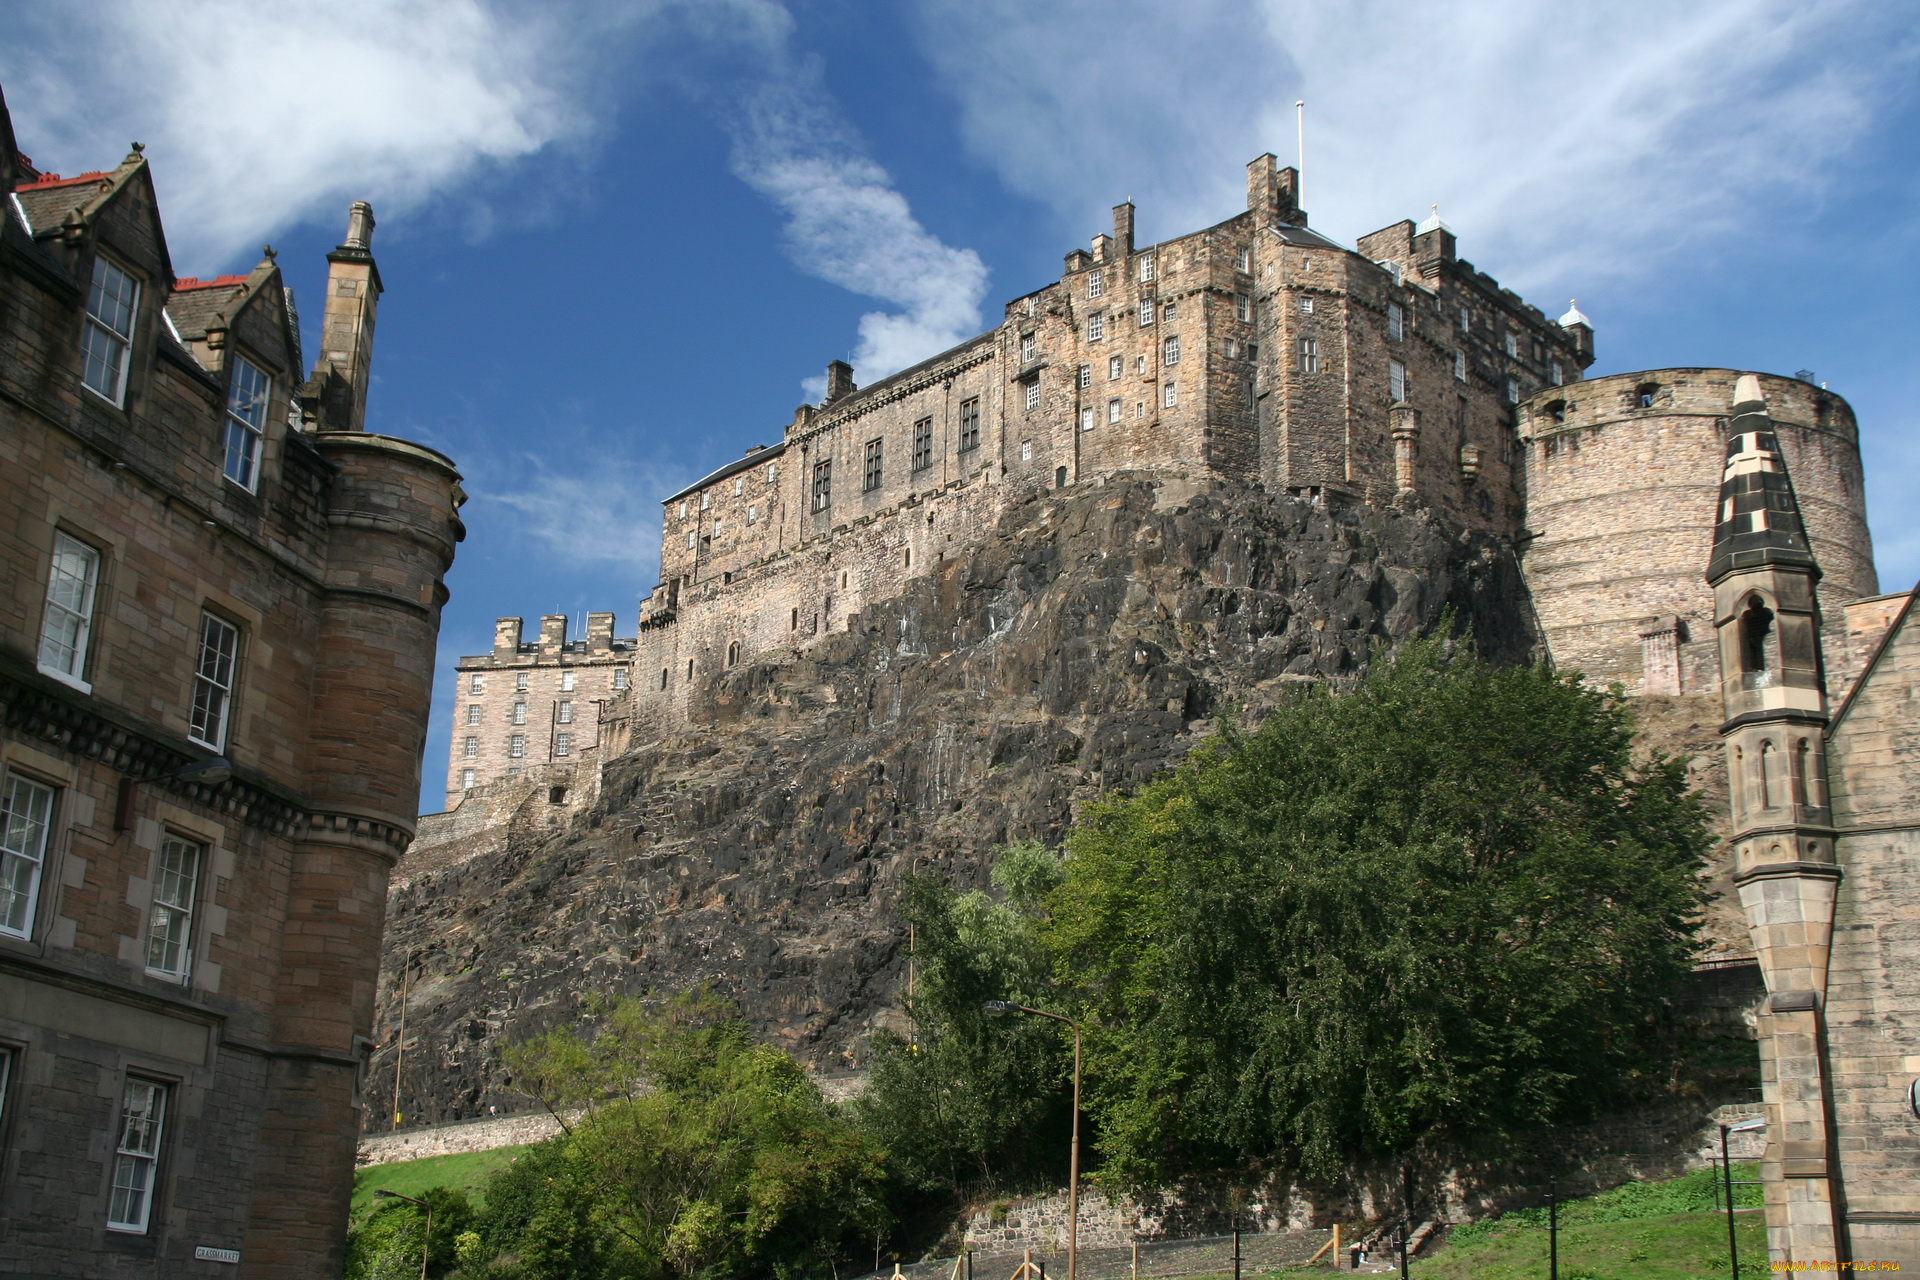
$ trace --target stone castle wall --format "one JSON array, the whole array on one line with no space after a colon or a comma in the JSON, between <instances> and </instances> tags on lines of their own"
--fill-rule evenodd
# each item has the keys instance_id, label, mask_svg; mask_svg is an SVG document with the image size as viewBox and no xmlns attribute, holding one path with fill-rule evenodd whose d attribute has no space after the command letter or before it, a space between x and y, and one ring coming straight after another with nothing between
<instances>
[{"instance_id":1,"label":"stone castle wall","mask_svg":"<svg viewBox=\"0 0 1920 1280\"><path fill-rule=\"evenodd\" d=\"M1601 681L1619 681L1631 691L1667 694L1707 693L1718 689L1712 594L1704 579L1725 457L1725 434L1736 370L1678 368L1615 375L1538 393L1521 406L1520 444L1525 453L1528 541L1523 558L1528 581L1554 661ZM1798 379L1760 375L1815 555L1826 574L1819 588L1829 669L1842 677L1854 647L1846 636L1844 603L1877 592L1856 427L1851 409L1841 397Z\"/></svg>"}]
</instances>

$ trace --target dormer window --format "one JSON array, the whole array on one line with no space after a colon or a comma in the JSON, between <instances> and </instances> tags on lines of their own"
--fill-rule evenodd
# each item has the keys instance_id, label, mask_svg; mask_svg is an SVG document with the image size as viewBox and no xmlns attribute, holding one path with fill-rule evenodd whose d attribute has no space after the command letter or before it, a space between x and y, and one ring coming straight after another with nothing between
<instances>
[{"instance_id":1,"label":"dormer window","mask_svg":"<svg viewBox=\"0 0 1920 1280\"><path fill-rule=\"evenodd\" d=\"M265 373L243 357L235 355L232 362L226 423L223 471L225 478L249 492L256 490L266 416L271 384Z\"/></svg>"},{"instance_id":2,"label":"dormer window","mask_svg":"<svg viewBox=\"0 0 1920 1280\"><path fill-rule=\"evenodd\" d=\"M139 291L138 282L103 256L95 256L83 343L83 385L118 407L122 403Z\"/></svg>"}]
</instances>

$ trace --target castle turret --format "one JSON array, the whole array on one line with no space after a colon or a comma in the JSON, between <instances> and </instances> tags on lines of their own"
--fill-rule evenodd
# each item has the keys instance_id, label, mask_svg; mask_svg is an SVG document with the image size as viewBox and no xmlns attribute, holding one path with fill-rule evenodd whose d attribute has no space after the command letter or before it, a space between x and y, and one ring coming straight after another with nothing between
<instances>
[{"instance_id":1,"label":"castle turret","mask_svg":"<svg viewBox=\"0 0 1920 1280\"><path fill-rule=\"evenodd\" d=\"M1714 594L1725 719L1722 729L1731 796L1736 883L1769 995L1761 1015L1762 1075L1769 1122L1769 1144L1763 1168L1772 1256L1802 1262L1844 1261L1837 1159L1830 1133L1831 1103L1824 1014L1836 890L1841 877L1827 796L1824 735L1828 717L1815 585L1820 578L1759 379L1749 373L1737 379L1708 578Z\"/></svg>"}]
</instances>

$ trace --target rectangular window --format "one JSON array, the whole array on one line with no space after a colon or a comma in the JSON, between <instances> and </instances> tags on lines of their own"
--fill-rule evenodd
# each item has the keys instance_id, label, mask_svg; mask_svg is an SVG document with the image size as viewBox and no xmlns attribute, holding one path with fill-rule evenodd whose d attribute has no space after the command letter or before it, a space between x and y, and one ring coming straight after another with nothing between
<instances>
[{"instance_id":1,"label":"rectangular window","mask_svg":"<svg viewBox=\"0 0 1920 1280\"><path fill-rule=\"evenodd\" d=\"M698 534L697 529L690 528L687 532L687 537L686 546L688 550L693 550L697 549L697 544Z\"/></svg>"},{"instance_id":2,"label":"rectangular window","mask_svg":"<svg viewBox=\"0 0 1920 1280\"><path fill-rule=\"evenodd\" d=\"M1092 406L1084 406L1080 411L1080 426L1083 431L1092 430L1095 425L1095 414Z\"/></svg>"},{"instance_id":3,"label":"rectangular window","mask_svg":"<svg viewBox=\"0 0 1920 1280\"><path fill-rule=\"evenodd\" d=\"M866 442L864 449L863 491L870 492L881 487L883 475L883 439L877 438Z\"/></svg>"},{"instance_id":4,"label":"rectangular window","mask_svg":"<svg viewBox=\"0 0 1920 1280\"><path fill-rule=\"evenodd\" d=\"M570 755L572 747L572 734L565 732L556 733L555 742L555 755L564 756Z\"/></svg>"},{"instance_id":5,"label":"rectangular window","mask_svg":"<svg viewBox=\"0 0 1920 1280\"><path fill-rule=\"evenodd\" d=\"M153 885L146 969L149 973L184 983L190 979L192 964L192 930L199 878L205 854L205 847L168 833L162 839Z\"/></svg>"},{"instance_id":6,"label":"rectangular window","mask_svg":"<svg viewBox=\"0 0 1920 1280\"><path fill-rule=\"evenodd\" d=\"M1562 366L1557 362L1553 362L1550 366L1550 377L1553 385L1562 385L1564 381Z\"/></svg>"},{"instance_id":7,"label":"rectangular window","mask_svg":"<svg viewBox=\"0 0 1920 1280\"><path fill-rule=\"evenodd\" d=\"M931 466L933 459L933 421L931 417L915 420L913 431L913 448L912 469L916 471L923 470Z\"/></svg>"},{"instance_id":8,"label":"rectangular window","mask_svg":"<svg viewBox=\"0 0 1920 1280\"><path fill-rule=\"evenodd\" d=\"M1387 307L1387 336L1389 340L1398 341L1403 339L1404 333L1404 313L1402 307L1396 303L1389 303Z\"/></svg>"},{"instance_id":9,"label":"rectangular window","mask_svg":"<svg viewBox=\"0 0 1920 1280\"><path fill-rule=\"evenodd\" d=\"M1509 378L1506 382L1506 398L1509 404L1517 404L1521 397L1518 381Z\"/></svg>"},{"instance_id":10,"label":"rectangular window","mask_svg":"<svg viewBox=\"0 0 1920 1280\"><path fill-rule=\"evenodd\" d=\"M1180 359L1180 341L1178 335L1168 337L1163 340L1162 359L1162 365L1173 365L1178 363Z\"/></svg>"},{"instance_id":11,"label":"rectangular window","mask_svg":"<svg viewBox=\"0 0 1920 1280\"><path fill-rule=\"evenodd\" d=\"M118 407L123 398L139 290L137 281L102 256L95 256L83 340L83 384Z\"/></svg>"},{"instance_id":12,"label":"rectangular window","mask_svg":"<svg viewBox=\"0 0 1920 1280\"><path fill-rule=\"evenodd\" d=\"M738 477L734 478L733 491L734 496L741 496L744 484L744 477Z\"/></svg>"},{"instance_id":13,"label":"rectangular window","mask_svg":"<svg viewBox=\"0 0 1920 1280\"><path fill-rule=\"evenodd\" d=\"M509 757L515 759L525 758L525 735L516 733L509 737Z\"/></svg>"},{"instance_id":14,"label":"rectangular window","mask_svg":"<svg viewBox=\"0 0 1920 1280\"><path fill-rule=\"evenodd\" d=\"M113 1173L108 1229L119 1232L144 1233L148 1227L156 1172L168 1099L168 1087L156 1082L129 1077L124 1088Z\"/></svg>"},{"instance_id":15,"label":"rectangular window","mask_svg":"<svg viewBox=\"0 0 1920 1280\"><path fill-rule=\"evenodd\" d=\"M525 725L527 718L527 704L522 701L517 701L511 705L510 714L510 723L517 725Z\"/></svg>"},{"instance_id":16,"label":"rectangular window","mask_svg":"<svg viewBox=\"0 0 1920 1280\"><path fill-rule=\"evenodd\" d=\"M1138 271L1139 280L1144 283L1153 281L1155 277L1155 271L1156 267L1154 255L1150 254L1144 254L1139 258Z\"/></svg>"},{"instance_id":17,"label":"rectangular window","mask_svg":"<svg viewBox=\"0 0 1920 1280\"><path fill-rule=\"evenodd\" d=\"M462 752L463 758L474 759L478 757L479 751L479 739L475 736L469 736L464 739Z\"/></svg>"},{"instance_id":18,"label":"rectangular window","mask_svg":"<svg viewBox=\"0 0 1920 1280\"><path fill-rule=\"evenodd\" d=\"M1117 398L1108 400L1108 423L1116 423L1121 421L1123 416L1122 401Z\"/></svg>"},{"instance_id":19,"label":"rectangular window","mask_svg":"<svg viewBox=\"0 0 1920 1280\"><path fill-rule=\"evenodd\" d=\"M1030 412L1039 409L1041 401L1041 396L1039 380L1035 378L1028 381L1025 386L1024 397L1025 409Z\"/></svg>"},{"instance_id":20,"label":"rectangular window","mask_svg":"<svg viewBox=\"0 0 1920 1280\"><path fill-rule=\"evenodd\" d=\"M625 691L629 686L629 672L625 669L616 669L612 678L612 688L616 691Z\"/></svg>"},{"instance_id":21,"label":"rectangular window","mask_svg":"<svg viewBox=\"0 0 1920 1280\"><path fill-rule=\"evenodd\" d=\"M1462 381L1467 381L1467 361L1464 351L1455 351L1453 358L1453 368L1455 379Z\"/></svg>"},{"instance_id":22,"label":"rectangular window","mask_svg":"<svg viewBox=\"0 0 1920 1280\"><path fill-rule=\"evenodd\" d=\"M251 493L257 485L260 456L271 385L266 373L236 354L231 372L226 421L224 471L225 478Z\"/></svg>"},{"instance_id":23,"label":"rectangular window","mask_svg":"<svg viewBox=\"0 0 1920 1280\"><path fill-rule=\"evenodd\" d=\"M678 511L678 518L683 521L688 518L689 510L688 502L683 501L679 504Z\"/></svg>"},{"instance_id":24,"label":"rectangular window","mask_svg":"<svg viewBox=\"0 0 1920 1280\"><path fill-rule=\"evenodd\" d=\"M699 504L699 508L702 512L710 508L711 496L709 492L704 492L700 495Z\"/></svg>"},{"instance_id":25,"label":"rectangular window","mask_svg":"<svg viewBox=\"0 0 1920 1280\"><path fill-rule=\"evenodd\" d=\"M574 706L572 702L563 700L558 704L557 713L557 722L563 724L571 724L574 719Z\"/></svg>"},{"instance_id":26,"label":"rectangular window","mask_svg":"<svg viewBox=\"0 0 1920 1280\"><path fill-rule=\"evenodd\" d=\"M82 684L99 572L100 552L64 534L55 532L41 633L38 666L41 671L73 683Z\"/></svg>"},{"instance_id":27,"label":"rectangular window","mask_svg":"<svg viewBox=\"0 0 1920 1280\"><path fill-rule=\"evenodd\" d=\"M958 450L964 452L977 448L980 443L980 410L978 397L971 397L961 401L959 408L959 431ZM1037 380L1032 386L1037 390Z\"/></svg>"},{"instance_id":28,"label":"rectangular window","mask_svg":"<svg viewBox=\"0 0 1920 1280\"><path fill-rule=\"evenodd\" d=\"M1516 334L1509 332L1504 337L1504 347L1506 355L1510 358L1518 358L1518 339Z\"/></svg>"},{"instance_id":29,"label":"rectangular window","mask_svg":"<svg viewBox=\"0 0 1920 1280\"><path fill-rule=\"evenodd\" d=\"M576 672L571 671L564 671L561 676L561 681L560 688L562 692L572 692L575 687Z\"/></svg>"},{"instance_id":30,"label":"rectangular window","mask_svg":"<svg viewBox=\"0 0 1920 1280\"><path fill-rule=\"evenodd\" d=\"M0 790L0 933L27 939L31 935L55 799L55 789L10 772L4 773L4 788Z\"/></svg>"},{"instance_id":31,"label":"rectangular window","mask_svg":"<svg viewBox=\"0 0 1920 1280\"><path fill-rule=\"evenodd\" d=\"M830 458L814 464L811 497L811 510L817 513L829 508L831 501L831 476L832 462Z\"/></svg>"},{"instance_id":32,"label":"rectangular window","mask_svg":"<svg viewBox=\"0 0 1920 1280\"><path fill-rule=\"evenodd\" d=\"M1389 393L1391 402L1403 402L1406 398L1406 366L1399 361L1389 361Z\"/></svg>"},{"instance_id":33,"label":"rectangular window","mask_svg":"<svg viewBox=\"0 0 1920 1280\"><path fill-rule=\"evenodd\" d=\"M1144 298L1140 301L1138 315L1138 322L1140 326L1149 326L1154 323L1155 309L1154 299Z\"/></svg>"},{"instance_id":34,"label":"rectangular window","mask_svg":"<svg viewBox=\"0 0 1920 1280\"><path fill-rule=\"evenodd\" d=\"M1235 318L1242 322L1252 322L1252 300L1248 294L1238 294L1235 298Z\"/></svg>"},{"instance_id":35,"label":"rectangular window","mask_svg":"<svg viewBox=\"0 0 1920 1280\"><path fill-rule=\"evenodd\" d=\"M466 724L471 725L477 725L482 722L483 710L480 704L469 704L466 709Z\"/></svg>"},{"instance_id":36,"label":"rectangular window","mask_svg":"<svg viewBox=\"0 0 1920 1280\"><path fill-rule=\"evenodd\" d=\"M768 463L766 469L766 481L769 485L775 483L777 476L777 463Z\"/></svg>"},{"instance_id":37,"label":"rectangular window","mask_svg":"<svg viewBox=\"0 0 1920 1280\"><path fill-rule=\"evenodd\" d=\"M1301 314L1314 314L1314 298L1310 296L1303 296L1299 298L1299 310Z\"/></svg>"},{"instance_id":38,"label":"rectangular window","mask_svg":"<svg viewBox=\"0 0 1920 1280\"><path fill-rule=\"evenodd\" d=\"M1108 367L1108 376L1110 380L1118 379L1124 375L1123 357L1116 355L1109 358Z\"/></svg>"},{"instance_id":39,"label":"rectangular window","mask_svg":"<svg viewBox=\"0 0 1920 1280\"><path fill-rule=\"evenodd\" d=\"M1459 327L1462 332L1469 332L1471 328L1471 318L1468 308L1461 305L1458 309L1458 319Z\"/></svg>"},{"instance_id":40,"label":"rectangular window","mask_svg":"<svg viewBox=\"0 0 1920 1280\"><path fill-rule=\"evenodd\" d=\"M461 789L470 790L475 786L476 770L471 768L463 768L461 772Z\"/></svg>"},{"instance_id":41,"label":"rectangular window","mask_svg":"<svg viewBox=\"0 0 1920 1280\"><path fill-rule=\"evenodd\" d=\"M1021 358L1023 363L1033 361L1036 357L1036 334L1028 333L1021 336Z\"/></svg>"},{"instance_id":42,"label":"rectangular window","mask_svg":"<svg viewBox=\"0 0 1920 1280\"><path fill-rule=\"evenodd\" d=\"M1102 312L1089 316L1087 323L1087 339L1090 343L1104 340L1106 317Z\"/></svg>"},{"instance_id":43,"label":"rectangular window","mask_svg":"<svg viewBox=\"0 0 1920 1280\"><path fill-rule=\"evenodd\" d=\"M1236 268L1240 273L1251 274L1251 251L1249 247L1242 247L1237 250L1236 257Z\"/></svg>"},{"instance_id":44,"label":"rectangular window","mask_svg":"<svg viewBox=\"0 0 1920 1280\"><path fill-rule=\"evenodd\" d=\"M1104 294L1104 272L1096 270L1089 274L1087 284L1087 294L1089 298L1097 298Z\"/></svg>"},{"instance_id":45,"label":"rectangular window","mask_svg":"<svg viewBox=\"0 0 1920 1280\"><path fill-rule=\"evenodd\" d=\"M515 681L515 691L521 693L526 693L529 689L530 676L528 672L516 672Z\"/></svg>"},{"instance_id":46,"label":"rectangular window","mask_svg":"<svg viewBox=\"0 0 1920 1280\"><path fill-rule=\"evenodd\" d=\"M1162 401L1164 409L1176 407L1178 402L1177 393L1177 382L1169 381L1162 386Z\"/></svg>"},{"instance_id":47,"label":"rectangular window","mask_svg":"<svg viewBox=\"0 0 1920 1280\"><path fill-rule=\"evenodd\" d=\"M1302 338L1298 342L1299 358L1299 371L1308 374L1318 372L1320 368L1320 358L1318 353L1317 340L1312 338Z\"/></svg>"},{"instance_id":48,"label":"rectangular window","mask_svg":"<svg viewBox=\"0 0 1920 1280\"><path fill-rule=\"evenodd\" d=\"M1163 322L1173 322L1177 317L1177 302L1171 301L1161 306L1161 318Z\"/></svg>"},{"instance_id":49,"label":"rectangular window","mask_svg":"<svg viewBox=\"0 0 1920 1280\"><path fill-rule=\"evenodd\" d=\"M225 749L235 681L239 630L211 613L203 613L190 723L190 738L216 751Z\"/></svg>"},{"instance_id":50,"label":"rectangular window","mask_svg":"<svg viewBox=\"0 0 1920 1280\"><path fill-rule=\"evenodd\" d=\"M1092 377L1092 365L1083 364L1078 367L1078 377L1077 384L1080 389L1085 389L1091 387Z\"/></svg>"},{"instance_id":51,"label":"rectangular window","mask_svg":"<svg viewBox=\"0 0 1920 1280\"><path fill-rule=\"evenodd\" d=\"M469 676L469 692L471 696L479 696L484 693L485 683L485 678L483 674L476 673Z\"/></svg>"},{"instance_id":52,"label":"rectangular window","mask_svg":"<svg viewBox=\"0 0 1920 1280\"><path fill-rule=\"evenodd\" d=\"M758 518L758 511L757 506L751 505L747 508L746 523L750 525L756 523Z\"/></svg>"}]
</instances>

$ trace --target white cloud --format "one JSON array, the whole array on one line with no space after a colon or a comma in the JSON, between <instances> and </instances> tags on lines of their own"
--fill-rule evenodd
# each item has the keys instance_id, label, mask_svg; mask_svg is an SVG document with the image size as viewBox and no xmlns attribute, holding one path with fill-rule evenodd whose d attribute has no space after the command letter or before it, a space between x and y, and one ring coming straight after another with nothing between
<instances>
[{"instance_id":1,"label":"white cloud","mask_svg":"<svg viewBox=\"0 0 1920 1280\"><path fill-rule=\"evenodd\" d=\"M975 252L946 245L919 223L885 169L873 161L821 86L816 65L786 65L776 56L775 73L748 96L734 120L734 173L786 213L785 234L790 258L806 272L849 290L893 304L901 310L868 312L861 318L854 364L863 381L893 373L978 332L988 270ZM824 381L814 378L804 385L811 396L821 394Z\"/></svg>"},{"instance_id":2,"label":"white cloud","mask_svg":"<svg viewBox=\"0 0 1920 1280\"><path fill-rule=\"evenodd\" d=\"M695 478L680 468L598 456L592 471L576 472L555 468L547 455L529 454L497 464L485 462L471 468L466 483L473 500L465 516L471 521L481 518L492 503L517 513L514 517L491 516L500 526L545 545L561 563L576 567L621 566L637 588L652 584L657 566L662 500ZM567 450L561 457L595 456L593 450Z\"/></svg>"},{"instance_id":3,"label":"white cloud","mask_svg":"<svg viewBox=\"0 0 1920 1280\"><path fill-rule=\"evenodd\" d=\"M1437 8L1385 0L1329 5L1312 0L1194 1L1176 11L1142 0L1078 0L1042 7L1011 0L918 0L923 49L959 103L968 147L1015 188L1049 203L1088 232L1099 229L1099 209L1129 195L1140 201L1144 234L1174 234L1228 215L1244 200L1240 165L1264 149L1294 162L1294 99L1309 102L1305 202L1317 226L1348 239L1437 204L1462 236L1462 249L1523 290L1563 280L1645 272L1735 217L1796 216L1818 199L1825 168L1868 126L1874 102L1897 80L1898 59L1860 55L1881 40L1897 45L1898 6L1770 0L1626 0L1578 6L1470 0Z\"/></svg>"}]
</instances>

